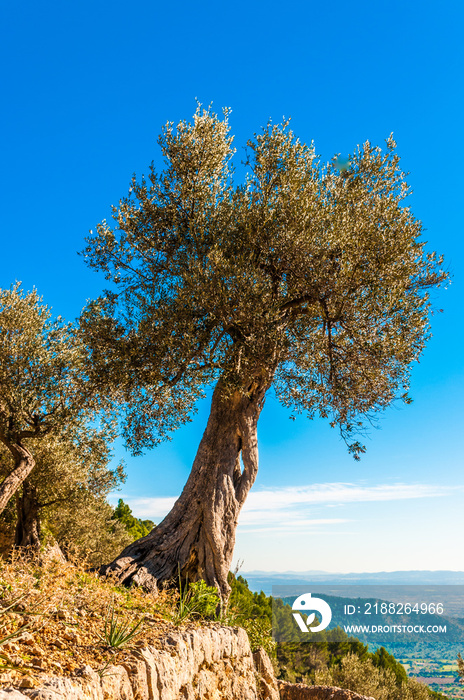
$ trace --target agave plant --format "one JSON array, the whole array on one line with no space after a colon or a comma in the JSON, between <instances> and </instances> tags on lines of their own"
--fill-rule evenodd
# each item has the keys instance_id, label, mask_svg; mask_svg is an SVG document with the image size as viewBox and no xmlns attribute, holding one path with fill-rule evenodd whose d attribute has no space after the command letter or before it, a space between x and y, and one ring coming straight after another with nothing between
<instances>
[{"instance_id":1,"label":"agave plant","mask_svg":"<svg viewBox=\"0 0 464 700\"><path fill-rule=\"evenodd\" d=\"M117 616L114 609L114 603L112 602L108 609L102 634L97 633L100 639L109 647L116 649L121 647L129 642L137 636L140 632L139 628L142 626L143 618L134 623L127 619L122 619Z\"/></svg>"}]
</instances>

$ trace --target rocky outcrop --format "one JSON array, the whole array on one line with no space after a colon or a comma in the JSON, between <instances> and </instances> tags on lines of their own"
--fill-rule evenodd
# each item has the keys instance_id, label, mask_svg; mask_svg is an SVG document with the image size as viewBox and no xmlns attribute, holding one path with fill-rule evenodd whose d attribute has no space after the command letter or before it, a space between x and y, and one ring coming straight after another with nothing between
<instances>
[{"instance_id":1,"label":"rocky outcrop","mask_svg":"<svg viewBox=\"0 0 464 700\"><path fill-rule=\"evenodd\" d=\"M88 666L84 667L79 676L67 678L60 676L48 677L33 687L0 690L0 700L223 700L258 700L255 676L255 669L247 635L242 628L205 628L195 630L174 632L163 639L162 648L147 647L136 651L121 665L109 666L99 673Z\"/></svg>"},{"instance_id":2,"label":"rocky outcrop","mask_svg":"<svg viewBox=\"0 0 464 700\"><path fill-rule=\"evenodd\" d=\"M280 696L277 682L272 664L265 650L261 646L253 655L253 659L256 672L256 678L258 693L260 700L280 700Z\"/></svg>"},{"instance_id":3,"label":"rocky outcrop","mask_svg":"<svg viewBox=\"0 0 464 700\"><path fill-rule=\"evenodd\" d=\"M25 677L19 688L0 689L0 700L373 700L347 690L324 686L308 686L277 681L269 658L264 650L260 649L252 655L246 632L240 628L217 627L185 631L176 631L163 638L159 648L151 646L138 649L119 665L109 665L98 673L88 665L74 677L50 676L34 679Z\"/></svg>"}]
</instances>

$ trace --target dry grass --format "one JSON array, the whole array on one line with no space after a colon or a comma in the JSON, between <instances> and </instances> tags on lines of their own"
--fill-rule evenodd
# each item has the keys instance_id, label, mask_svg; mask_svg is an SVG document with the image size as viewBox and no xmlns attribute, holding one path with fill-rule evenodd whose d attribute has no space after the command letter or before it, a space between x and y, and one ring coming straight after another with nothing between
<instances>
[{"instance_id":1,"label":"dry grass","mask_svg":"<svg viewBox=\"0 0 464 700\"><path fill-rule=\"evenodd\" d=\"M100 579L96 573L89 573L84 563L58 561L54 558L46 561L16 555L8 562L0 560L0 685L36 684L44 674L69 675L87 664L98 671L103 671L107 663L121 663L135 647L150 645L158 646L160 638L173 629L178 607L177 593L163 591L155 596L136 588L129 589L119 586L115 581ZM105 622L112 612L117 624L126 624L130 630L141 621L136 634L122 647L113 650L105 640ZM15 636L5 640L10 634Z\"/></svg>"}]
</instances>

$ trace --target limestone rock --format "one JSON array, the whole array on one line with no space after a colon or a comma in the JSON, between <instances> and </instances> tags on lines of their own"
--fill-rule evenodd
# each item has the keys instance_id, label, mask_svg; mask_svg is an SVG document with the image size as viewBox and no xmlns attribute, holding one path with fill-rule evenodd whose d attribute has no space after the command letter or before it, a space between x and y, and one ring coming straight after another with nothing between
<instances>
[{"instance_id":1,"label":"limestone rock","mask_svg":"<svg viewBox=\"0 0 464 700\"><path fill-rule=\"evenodd\" d=\"M105 670L101 676L101 685L103 693L103 700L134 700L134 697L130 680L126 669L122 666L109 665Z\"/></svg>"},{"instance_id":2,"label":"limestone rock","mask_svg":"<svg viewBox=\"0 0 464 700\"><path fill-rule=\"evenodd\" d=\"M134 700L150 700L150 694L149 685L147 677L147 667L144 659L138 653L129 661L123 661L121 664L126 672L131 686Z\"/></svg>"},{"instance_id":3,"label":"limestone rock","mask_svg":"<svg viewBox=\"0 0 464 700\"><path fill-rule=\"evenodd\" d=\"M22 689L26 689L33 688L35 684L34 683L34 679L29 676L25 675L21 680L18 686Z\"/></svg>"},{"instance_id":4,"label":"limestone rock","mask_svg":"<svg viewBox=\"0 0 464 700\"><path fill-rule=\"evenodd\" d=\"M11 688L8 688L4 690L0 689L0 700L28 700L27 696L15 689Z\"/></svg>"},{"instance_id":5,"label":"limestone rock","mask_svg":"<svg viewBox=\"0 0 464 700\"><path fill-rule=\"evenodd\" d=\"M264 648L260 647L257 651L252 654L257 675L257 681L260 697L263 700L280 700L279 691L272 664L269 657Z\"/></svg>"},{"instance_id":6,"label":"limestone rock","mask_svg":"<svg viewBox=\"0 0 464 700\"><path fill-rule=\"evenodd\" d=\"M55 560L64 563L66 562L66 558L63 553L57 541L53 542L55 543L48 545L41 554L42 561L46 561Z\"/></svg>"},{"instance_id":7,"label":"limestone rock","mask_svg":"<svg viewBox=\"0 0 464 700\"><path fill-rule=\"evenodd\" d=\"M255 669L247 635L243 629L218 627L173 632L164 638L159 648L152 647L138 648L129 659L118 666L109 666L99 675L87 665L74 677L50 677L40 680L40 687L21 689L24 695L0 697L0 700L33 700L258 700L255 677Z\"/></svg>"},{"instance_id":8,"label":"limestone rock","mask_svg":"<svg viewBox=\"0 0 464 700\"><path fill-rule=\"evenodd\" d=\"M79 677L67 678L61 677L49 677L44 681L41 682L41 686L33 689L24 689L23 693L33 700L103 700L103 691L99 675L89 667L86 666L86 673Z\"/></svg>"},{"instance_id":9,"label":"limestone rock","mask_svg":"<svg viewBox=\"0 0 464 700\"><path fill-rule=\"evenodd\" d=\"M0 700L374 700L347 690L324 686L309 686L276 681L271 662L264 649L260 649L252 655L247 634L242 628L217 627L186 630L175 630L161 640L158 646L139 647L119 665L109 666L99 673L86 665L72 677L52 676L33 679L37 687L8 688L0 691Z\"/></svg>"}]
</instances>

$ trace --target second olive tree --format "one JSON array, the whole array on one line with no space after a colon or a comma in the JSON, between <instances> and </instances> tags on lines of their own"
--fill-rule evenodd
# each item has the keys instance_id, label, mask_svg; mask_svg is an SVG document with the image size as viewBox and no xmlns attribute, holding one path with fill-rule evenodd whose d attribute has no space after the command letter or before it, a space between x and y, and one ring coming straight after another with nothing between
<instances>
[{"instance_id":1,"label":"second olive tree","mask_svg":"<svg viewBox=\"0 0 464 700\"><path fill-rule=\"evenodd\" d=\"M50 311L35 291L25 293L18 284L0 292L0 515L14 495L17 503L16 545L40 546L40 510L46 503L60 499L64 500L84 486L98 494L107 493L122 477L121 468L114 471L107 468L110 456L108 446L115 436L111 410L106 400L96 398L95 388L90 385L88 370L88 352L72 324L64 324L60 318L53 319ZM98 431L93 424L98 417L101 423ZM107 410L105 417L101 411L103 404Z\"/></svg>"}]
</instances>

